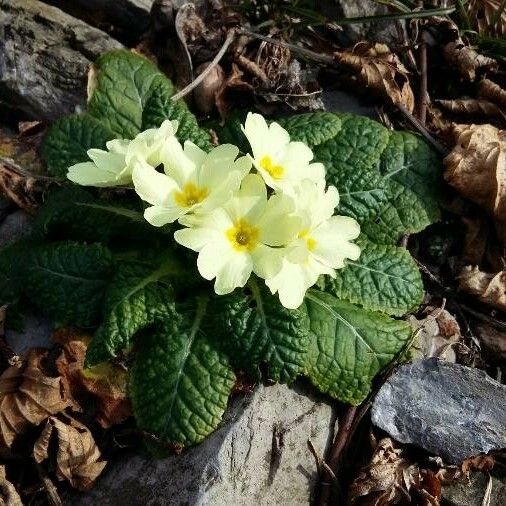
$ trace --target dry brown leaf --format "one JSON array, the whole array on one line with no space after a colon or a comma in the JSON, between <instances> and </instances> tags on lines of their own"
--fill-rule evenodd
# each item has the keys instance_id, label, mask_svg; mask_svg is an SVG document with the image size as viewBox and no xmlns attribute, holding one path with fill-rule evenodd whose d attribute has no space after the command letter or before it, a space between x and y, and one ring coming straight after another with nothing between
<instances>
[{"instance_id":1,"label":"dry brown leaf","mask_svg":"<svg viewBox=\"0 0 506 506\"><path fill-rule=\"evenodd\" d=\"M469 480L470 473L473 471L489 471L495 466L495 458L491 455L481 454L476 456L466 459L458 466L450 466L441 464L440 467L435 476L439 479L442 484L449 484L461 481L465 481Z\"/></svg>"},{"instance_id":2,"label":"dry brown leaf","mask_svg":"<svg viewBox=\"0 0 506 506\"><path fill-rule=\"evenodd\" d=\"M445 172L444 176L448 183L463 195L482 207L493 216L499 238L506 243L506 131L497 129L490 124L485 125L455 125L453 129L454 148L444 160Z\"/></svg>"},{"instance_id":3,"label":"dry brown leaf","mask_svg":"<svg viewBox=\"0 0 506 506\"><path fill-rule=\"evenodd\" d=\"M335 52L335 58L337 62L351 69L356 73L355 77L361 85L365 86L369 91L389 100L394 104L401 104L411 113L414 108L414 95L410 85L408 77L409 73L396 55L384 44L376 43L360 42L351 51Z\"/></svg>"},{"instance_id":4,"label":"dry brown leaf","mask_svg":"<svg viewBox=\"0 0 506 506\"><path fill-rule=\"evenodd\" d=\"M436 100L436 103L449 112L456 114L492 117L504 117L504 114L500 108L494 103L488 100L482 99L457 99L453 100Z\"/></svg>"},{"instance_id":5,"label":"dry brown leaf","mask_svg":"<svg viewBox=\"0 0 506 506\"><path fill-rule=\"evenodd\" d=\"M23 506L21 499L13 484L8 481L6 477L5 466L0 465L0 506Z\"/></svg>"},{"instance_id":6,"label":"dry brown leaf","mask_svg":"<svg viewBox=\"0 0 506 506\"><path fill-rule=\"evenodd\" d=\"M404 457L404 452L402 448L396 448L392 439L386 438L380 440L373 454L370 464L361 469L357 477L350 487L349 499L351 504L364 504L378 506L391 505L409 501L411 488L420 481L419 468Z\"/></svg>"},{"instance_id":7,"label":"dry brown leaf","mask_svg":"<svg viewBox=\"0 0 506 506\"><path fill-rule=\"evenodd\" d=\"M50 377L45 373L41 363L48 356L48 350L33 348L29 351L27 359L22 367L12 366L5 370L0 377L0 447L10 447L17 435L22 434L31 427L38 425L51 415L58 413L68 407L73 405L68 386L61 377Z\"/></svg>"},{"instance_id":8,"label":"dry brown leaf","mask_svg":"<svg viewBox=\"0 0 506 506\"><path fill-rule=\"evenodd\" d=\"M466 231L464 239L464 246L461 258L462 263L468 265L476 265L480 264L485 256L488 244L488 240L490 229L488 221L485 216L480 215L476 217L463 217L462 221L466 227Z\"/></svg>"},{"instance_id":9,"label":"dry brown leaf","mask_svg":"<svg viewBox=\"0 0 506 506\"><path fill-rule=\"evenodd\" d=\"M230 95L237 91L253 93L253 86L243 79L244 74L235 63L233 63L231 73L224 81L219 90L215 93L217 109L222 119L225 119L232 107L238 107L234 100Z\"/></svg>"},{"instance_id":10,"label":"dry brown leaf","mask_svg":"<svg viewBox=\"0 0 506 506\"><path fill-rule=\"evenodd\" d=\"M461 75L470 81L474 81L476 77L476 71L479 69L494 71L498 69L498 65L496 60L482 55L478 53L471 47L466 45L460 37L458 39L448 43L443 48L443 55L449 64L457 68Z\"/></svg>"},{"instance_id":11,"label":"dry brown leaf","mask_svg":"<svg viewBox=\"0 0 506 506\"><path fill-rule=\"evenodd\" d=\"M418 333L413 350L414 358L423 358L436 357L449 362L456 362L456 355L454 349L454 345L459 342L461 335L460 327L454 316L444 309L429 306L424 311L424 318L419 320L413 316L410 317L409 321L414 330Z\"/></svg>"},{"instance_id":12,"label":"dry brown leaf","mask_svg":"<svg viewBox=\"0 0 506 506\"><path fill-rule=\"evenodd\" d=\"M496 328L486 324L481 324L476 326L475 331L480 341L482 353L488 361L493 363L506 360L506 332L497 330Z\"/></svg>"},{"instance_id":13,"label":"dry brown leaf","mask_svg":"<svg viewBox=\"0 0 506 506\"><path fill-rule=\"evenodd\" d=\"M89 369L84 369L84 362L87 348L90 338L86 335L73 332L66 329L60 329L53 334L53 340L63 345L62 354L56 359L56 366L59 373L68 383L74 398L79 399L86 392L96 397L95 416L98 423L105 428L122 422L131 416L131 406L126 397L127 385L127 372L122 368L116 365L105 363Z\"/></svg>"},{"instance_id":14,"label":"dry brown leaf","mask_svg":"<svg viewBox=\"0 0 506 506\"><path fill-rule=\"evenodd\" d=\"M497 84L490 80L485 78L479 82L479 91L478 93L480 97L491 101L500 106L506 106L506 91Z\"/></svg>"},{"instance_id":15,"label":"dry brown leaf","mask_svg":"<svg viewBox=\"0 0 506 506\"><path fill-rule=\"evenodd\" d=\"M55 459L56 476L60 480L68 480L73 487L82 490L89 490L106 465L106 461L101 460L101 454L89 429L73 418L61 415L62 420L55 417L49 417L40 436L34 445L33 454L36 462L40 463L48 459Z\"/></svg>"},{"instance_id":16,"label":"dry brown leaf","mask_svg":"<svg viewBox=\"0 0 506 506\"><path fill-rule=\"evenodd\" d=\"M14 202L18 207L32 213L38 207L39 203L36 195L40 190L38 182L35 178L21 174L14 166L9 163L0 163L0 194L2 194Z\"/></svg>"},{"instance_id":17,"label":"dry brown leaf","mask_svg":"<svg viewBox=\"0 0 506 506\"><path fill-rule=\"evenodd\" d=\"M476 266L465 266L462 270L458 277L459 285L459 290L477 296L480 301L496 308L506 311L506 269L497 273L487 273L482 271Z\"/></svg>"},{"instance_id":18,"label":"dry brown leaf","mask_svg":"<svg viewBox=\"0 0 506 506\"><path fill-rule=\"evenodd\" d=\"M503 10L497 23L492 23L501 5L502 0L470 0L468 7L468 16L474 28L481 34L502 37L506 36L506 10Z\"/></svg>"}]
</instances>

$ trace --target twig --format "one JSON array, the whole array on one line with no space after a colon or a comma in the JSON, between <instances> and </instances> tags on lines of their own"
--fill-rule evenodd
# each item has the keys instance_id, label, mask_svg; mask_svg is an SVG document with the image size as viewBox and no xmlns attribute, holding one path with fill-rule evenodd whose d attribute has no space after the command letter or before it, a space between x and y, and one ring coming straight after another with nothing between
<instances>
[{"instance_id":1,"label":"twig","mask_svg":"<svg viewBox=\"0 0 506 506\"><path fill-rule=\"evenodd\" d=\"M293 52L300 55L313 60L318 61L325 64L331 65L336 63L335 59L331 56L318 53L298 46L293 44L282 41L266 36L245 29L241 29L237 31L238 34L243 35L260 40L289 49Z\"/></svg>"},{"instance_id":2,"label":"twig","mask_svg":"<svg viewBox=\"0 0 506 506\"><path fill-rule=\"evenodd\" d=\"M331 476L327 471L327 476L336 481L336 470L342 453L347 444L352 426L357 410L357 406L350 406L347 409L339 425L338 432L334 440L329 456L327 460L328 466L332 472ZM326 506L330 500L332 489L332 484L326 480L322 480L320 494L318 502L319 506Z\"/></svg>"},{"instance_id":3,"label":"twig","mask_svg":"<svg viewBox=\"0 0 506 506\"><path fill-rule=\"evenodd\" d=\"M421 33L421 40L419 48L419 59L420 79L419 100L418 102L417 117L422 125L426 125L428 99L427 82L427 45L424 36L424 31L422 28Z\"/></svg>"},{"instance_id":4,"label":"twig","mask_svg":"<svg viewBox=\"0 0 506 506\"><path fill-rule=\"evenodd\" d=\"M448 156L449 151L432 137L425 127L401 104L397 103L396 105L399 110L418 132L443 156Z\"/></svg>"},{"instance_id":5,"label":"twig","mask_svg":"<svg viewBox=\"0 0 506 506\"><path fill-rule=\"evenodd\" d=\"M234 40L236 34L236 30L230 30L228 34L224 43L220 50L215 56L211 62L203 71L199 76L177 93L172 96L171 100L175 101L180 99L188 94L202 82L211 71L219 62L225 54L227 50Z\"/></svg>"}]
</instances>

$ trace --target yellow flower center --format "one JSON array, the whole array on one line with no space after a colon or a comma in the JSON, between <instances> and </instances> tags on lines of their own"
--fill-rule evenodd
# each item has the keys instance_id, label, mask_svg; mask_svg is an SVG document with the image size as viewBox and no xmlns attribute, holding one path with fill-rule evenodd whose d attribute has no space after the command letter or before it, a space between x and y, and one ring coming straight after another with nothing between
<instances>
[{"instance_id":1,"label":"yellow flower center","mask_svg":"<svg viewBox=\"0 0 506 506\"><path fill-rule=\"evenodd\" d=\"M273 179L281 179L284 173L284 168L279 165L274 165L270 156L266 155L260 160L260 165L264 170L270 174Z\"/></svg>"},{"instance_id":2,"label":"yellow flower center","mask_svg":"<svg viewBox=\"0 0 506 506\"><path fill-rule=\"evenodd\" d=\"M207 197L209 192L207 188L199 188L193 183L190 182L185 184L183 191L176 191L174 197L177 204L181 207L189 208L203 201Z\"/></svg>"},{"instance_id":3,"label":"yellow flower center","mask_svg":"<svg viewBox=\"0 0 506 506\"><path fill-rule=\"evenodd\" d=\"M317 242L313 238L309 237L309 230L306 229L298 233L298 238L306 240L307 247L309 251L313 251L315 249Z\"/></svg>"},{"instance_id":4,"label":"yellow flower center","mask_svg":"<svg viewBox=\"0 0 506 506\"><path fill-rule=\"evenodd\" d=\"M245 220L242 219L235 223L233 227L226 231L226 236L236 251L251 251L256 248L259 235L259 229L248 224Z\"/></svg>"}]
</instances>

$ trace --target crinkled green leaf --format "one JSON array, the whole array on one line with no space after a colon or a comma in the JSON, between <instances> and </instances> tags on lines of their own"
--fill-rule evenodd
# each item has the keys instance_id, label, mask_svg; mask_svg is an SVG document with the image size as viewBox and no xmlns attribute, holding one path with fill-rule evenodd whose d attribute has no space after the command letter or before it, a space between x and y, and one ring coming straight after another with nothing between
<instances>
[{"instance_id":1,"label":"crinkled green leaf","mask_svg":"<svg viewBox=\"0 0 506 506\"><path fill-rule=\"evenodd\" d=\"M138 427L153 433L163 440L169 443L186 446L198 443L217 428L220 423L236 378L225 355L217 350L203 332L202 325L205 315L205 302L200 300L191 304L187 303L176 312L158 329L142 336L137 345L135 359L130 375L130 395Z\"/></svg>"},{"instance_id":2,"label":"crinkled green leaf","mask_svg":"<svg viewBox=\"0 0 506 506\"><path fill-rule=\"evenodd\" d=\"M362 249L360 258L355 261L348 260L345 268L336 271L336 279L325 276L325 290L340 299L346 300L370 310L379 311L399 316L417 308L423 300L423 285L418 267L407 250L396 246L375 244L368 241L361 241L360 245Z\"/></svg>"},{"instance_id":3,"label":"crinkled green leaf","mask_svg":"<svg viewBox=\"0 0 506 506\"><path fill-rule=\"evenodd\" d=\"M58 177L65 178L69 167L74 164L90 160L86 152L92 148L105 149L106 142L114 137L113 133L97 119L87 114L71 114L56 121L47 132L41 144L41 155L46 164L49 173Z\"/></svg>"},{"instance_id":4,"label":"crinkled green leaf","mask_svg":"<svg viewBox=\"0 0 506 506\"><path fill-rule=\"evenodd\" d=\"M50 194L34 219L32 236L39 238L60 239L66 238L76 240L108 242L116 238L126 238L129 242L152 239L158 235L159 231L147 223L140 209L136 210L110 200L99 200L89 192L78 186L71 186L58 189Z\"/></svg>"},{"instance_id":5,"label":"crinkled green leaf","mask_svg":"<svg viewBox=\"0 0 506 506\"><path fill-rule=\"evenodd\" d=\"M142 130L142 118L144 106L151 95L153 85L163 80L170 84L169 80L159 71L155 65L140 55L124 50L116 50L104 54L97 59L93 66L92 72L90 95L88 101L88 113L96 118L118 138L132 139Z\"/></svg>"},{"instance_id":6,"label":"crinkled green leaf","mask_svg":"<svg viewBox=\"0 0 506 506\"><path fill-rule=\"evenodd\" d=\"M142 116L142 129L155 128L159 127L164 120L177 120L179 124L176 136L182 142L189 140L205 150L210 150L212 146L208 132L200 128L195 117L188 109L185 102L181 100L175 102L171 98L175 92L174 88L168 79L164 78L156 81L153 85L150 93L146 101Z\"/></svg>"},{"instance_id":7,"label":"crinkled green leaf","mask_svg":"<svg viewBox=\"0 0 506 506\"><path fill-rule=\"evenodd\" d=\"M289 132L291 141L300 141L306 143L309 147L313 148L335 137L341 129L341 119L335 114L324 112L318 112L314 113L308 113L279 118L274 120Z\"/></svg>"},{"instance_id":8,"label":"crinkled green leaf","mask_svg":"<svg viewBox=\"0 0 506 506\"><path fill-rule=\"evenodd\" d=\"M412 332L409 324L403 321L394 320L382 314L366 311L345 301L339 300L326 293L311 290L306 296L306 300L313 339L307 358L305 373L314 385L320 390L343 402L358 405L363 401L370 391L373 378L400 353L408 343Z\"/></svg>"},{"instance_id":9,"label":"crinkled green leaf","mask_svg":"<svg viewBox=\"0 0 506 506\"><path fill-rule=\"evenodd\" d=\"M8 304L12 304L16 302L22 294L24 286L23 279L25 260L27 253L34 245L27 240L21 240L16 243L6 246L0 250L0 307Z\"/></svg>"},{"instance_id":10,"label":"crinkled green leaf","mask_svg":"<svg viewBox=\"0 0 506 506\"><path fill-rule=\"evenodd\" d=\"M378 212L361 225L361 231L369 240L382 244L396 244L404 234L418 233L434 222L432 215L432 211L418 198L414 192L393 180L387 182L387 201L383 203Z\"/></svg>"},{"instance_id":11,"label":"crinkled green leaf","mask_svg":"<svg viewBox=\"0 0 506 506\"><path fill-rule=\"evenodd\" d=\"M252 152L248 141L241 128L245 121L248 111L244 109L233 109L224 124L218 120L210 120L205 124L216 133L220 144L224 144L227 143L236 145L242 153Z\"/></svg>"},{"instance_id":12,"label":"crinkled green leaf","mask_svg":"<svg viewBox=\"0 0 506 506\"><path fill-rule=\"evenodd\" d=\"M95 244L88 245L71 242L59 242L38 245L33 247L27 252L23 261L23 276L24 292L37 307L48 313L61 322L81 326L89 326L96 323L100 315L105 291L113 273L113 259L108 249L101 245Z\"/></svg>"},{"instance_id":13,"label":"crinkled green leaf","mask_svg":"<svg viewBox=\"0 0 506 506\"><path fill-rule=\"evenodd\" d=\"M119 353L128 351L132 344L132 340L135 334L146 327L170 317L174 310L172 288L167 277L173 270L173 265L164 265L156 268L152 266L135 263L123 263L119 267L115 276L106 294L104 305L104 319L102 324L97 330L91 343L87 350L86 365L90 367L117 356Z\"/></svg>"},{"instance_id":14,"label":"crinkled green leaf","mask_svg":"<svg viewBox=\"0 0 506 506\"><path fill-rule=\"evenodd\" d=\"M248 371L256 380L259 376L259 366L264 363L268 365L268 378L287 383L294 380L304 367L305 357L309 343L309 320L304 306L296 310L290 310L282 306L277 298L271 295L268 290L251 281L251 295L246 295L240 292L217 298L213 314L215 332L227 350L235 367Z\"/></svg>"}]
</instances>

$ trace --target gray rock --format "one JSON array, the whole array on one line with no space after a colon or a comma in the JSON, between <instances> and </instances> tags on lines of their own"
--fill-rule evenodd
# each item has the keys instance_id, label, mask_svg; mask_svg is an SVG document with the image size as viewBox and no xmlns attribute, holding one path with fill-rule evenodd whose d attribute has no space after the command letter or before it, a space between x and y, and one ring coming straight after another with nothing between
<instances>
[{"instance_id":1,"label":"gray rock","mask_svg":"<svg viewBox=\"0 0 506 506\"><path fill-rule=\"evenodd\" d=\"M476 472L471 474L469 481L462 482L444 486L442 492L442 496L448 506L482 506L487 487L489 483L489 478L492 482L491 486L490 501L487 506L502 506L505 504L506 488L506 477L499 478L495 476L490 476L484 473Z\"/></svg>"},{"instance_id":2,"label":"gray rock","mask_svg":"<svg viewBox=\"0 0 506 506\"><path fill-rule=\"evenodd\" d=\"M332 436L335 417L332 408L327 402L310 397L307 392L294 390L284 385L260 386L252 394L235 398L231 403L223 426L201 444L180 454L159 461L137 456L122 459L109 467L91 492L76 498L68 498L65 502L74 506L100 505L104 506L144 504L150 506L168 504L172 506L185 505L221 505L262 506L286 504L293 505L308 505L313 496L316 479L315 463L306 443L310 439L321 456Z\"/></svg>"},{"instance_id":3,"label":"gray rock","mask_svg":"<svg viewBox=\"0 0 506 506\"><path fill-rule=\"evenodd\" d=\"M377 108L371 105L366 104L363 100L356 96L349 93L338 90L331 90L329 91L323 91L322 96L323 105L325 110L331 112L349 113L367 116L373 119L378 119Z\"/></svg>"},{"instance_id":4,"label":"gray rock","mask_svg":"<svg viewBox=\"0 0 506 506\"><path fill-rule=\"evenodd\" d=\"M87 70L91 62L103 52L122 47L121 44L100 30L93 28L56 8L35 0L0 0L0 101L7 107L22 111L32 118L52 120L75 110L76 106L85 104Z\"/></svg>"},{"instance_id":5,"label":"gray rock","mask_svg":"<svg viewBox=\"0 0 506 506\"><path fill-rule=\"evenodd\" d=\"M24 211L18 209L3 219L0 224L0 248L4 247L20 239L30 231L31 221L30 215Z\"/></svg>"},{"instance_id":6,"label":"gray rock","mask_svg":"<svg viewBox=\"0 0 506 506\"><path fill-rule=\"evenodd\" d=\"M29 349L33 347L37 347L48 348L52 346L51 337L52 329L52 325L49 319L41 314L26 310L22 316L22 330L16 331L7 329L5 333L5 339L10 348L18 355L25 356Z\"/></svg>"},{"instance_id":7,"label":"gray rock","mask_svg":"<svg viewBox=\"0 0 506 506\"><path fill-rule=\"evenodd\" d=\"M432 359L426 359L402 366L381 388L372 406L372 420L374 424L384 430L392 437L402 443L411 443L441 457L448 463L456 464L468 457L506 447L506 387L491 378L483 371L455 364L451 364Z\"/></svg>"}]
</instances>

